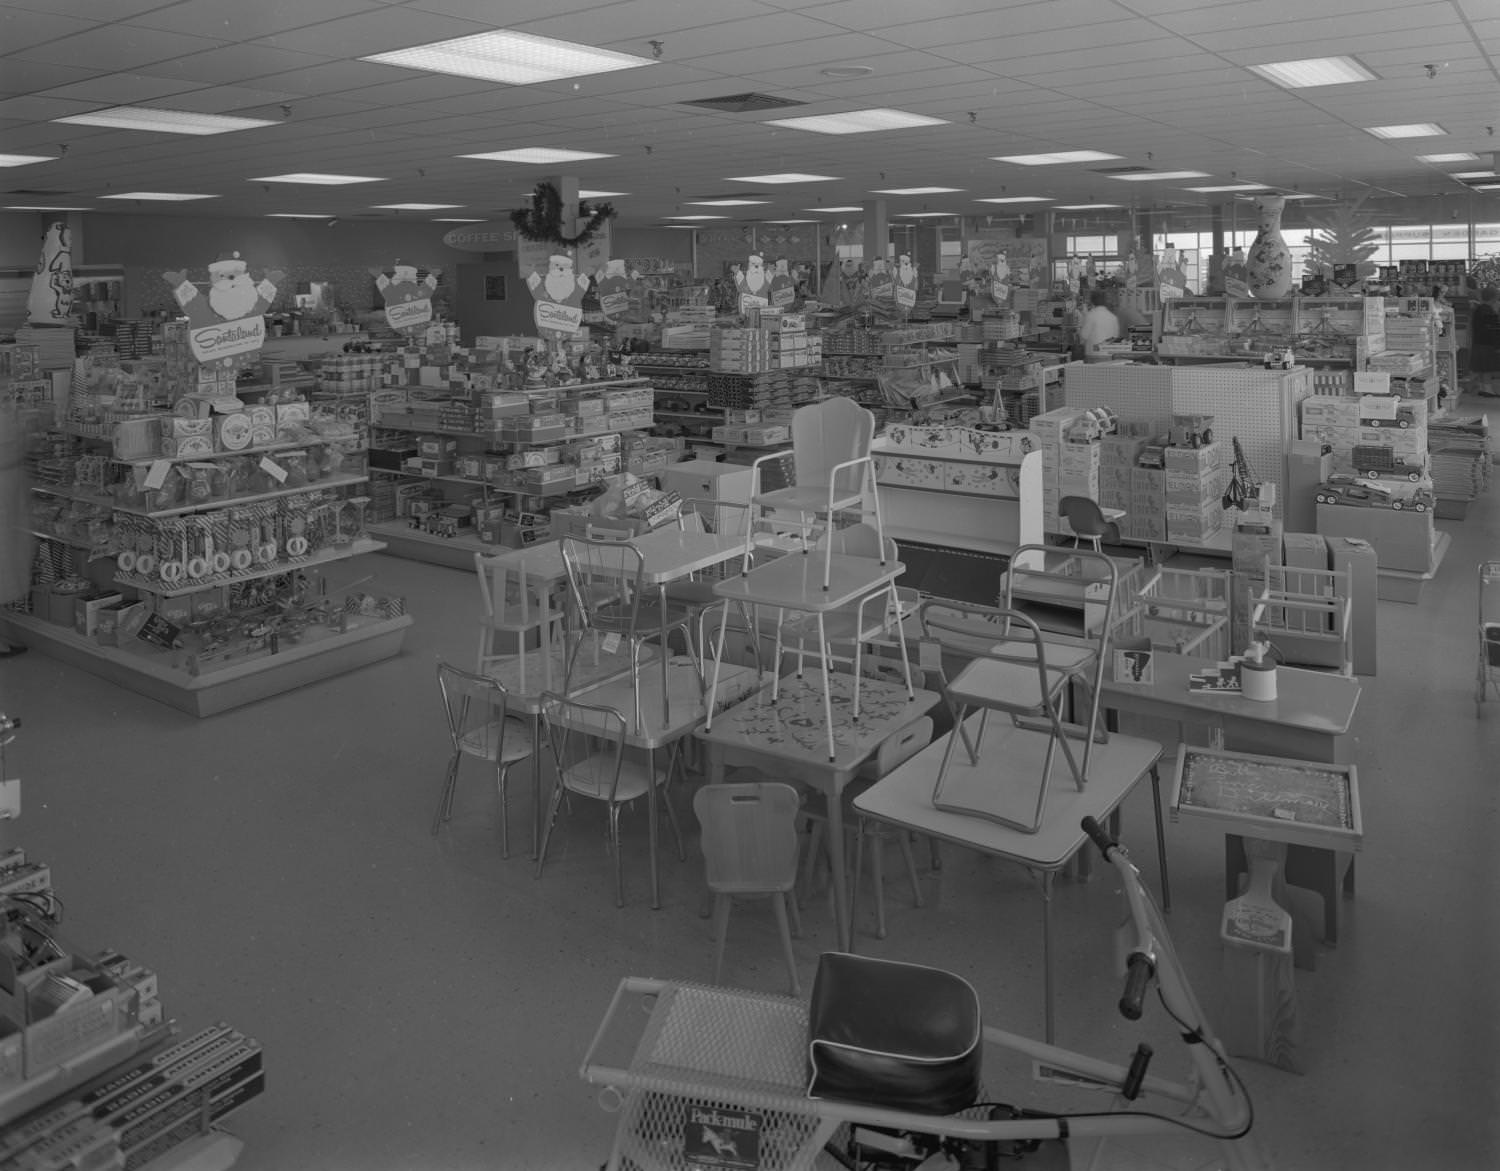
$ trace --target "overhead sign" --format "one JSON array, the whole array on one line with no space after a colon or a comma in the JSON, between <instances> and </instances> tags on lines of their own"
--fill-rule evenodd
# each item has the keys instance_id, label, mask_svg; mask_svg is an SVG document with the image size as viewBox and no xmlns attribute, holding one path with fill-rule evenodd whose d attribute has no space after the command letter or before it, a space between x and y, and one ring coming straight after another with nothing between
<instances>
[{"instance_id":1,"label":"overhead sign","mask_svg":"<svg viewBox=\"0 0 1500 1171\"><path fill-rule=\"evenodd\" d=\"M537 301L534 306L534 321L539 330L553 330L566 333L577 333L582 326L583 312L582 307L569 305L548 301Z\"/></svg>"},{"instance_id":2,"label":"overhead sign","mask_svg":"<svg viewBox=\"0 0 1500 1171\"><path fill-rule=\"evenodd\" d=\"M481 223L460 225L447 232L443 238L443 244L456 250L475 252L493 252L514 250L516 243L516 229L508 222L490 221Z\"/></svg>"}]
</instances>

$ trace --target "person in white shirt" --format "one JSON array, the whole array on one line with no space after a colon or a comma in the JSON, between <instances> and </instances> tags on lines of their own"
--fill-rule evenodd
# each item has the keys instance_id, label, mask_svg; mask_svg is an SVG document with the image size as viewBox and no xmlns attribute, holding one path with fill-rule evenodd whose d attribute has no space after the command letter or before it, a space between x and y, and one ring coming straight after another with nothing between
<instances>
[{"instance_id":1,"label":"person in white shirt","mask_svg":"<svg viewBox=\"0 0 1500 1171\"><path fill-rule=\"evenodd\" d=\"M1121 337L1123 333L1119 319L1109 308L1107 293L1100 288L1090 292L1091 307L1084 316L1079 328L1079 337L1086 362L1100 362L1108 360L1108 356L1100 353L1100 344L1108 340Z\"/></svg>"}]
</instances>

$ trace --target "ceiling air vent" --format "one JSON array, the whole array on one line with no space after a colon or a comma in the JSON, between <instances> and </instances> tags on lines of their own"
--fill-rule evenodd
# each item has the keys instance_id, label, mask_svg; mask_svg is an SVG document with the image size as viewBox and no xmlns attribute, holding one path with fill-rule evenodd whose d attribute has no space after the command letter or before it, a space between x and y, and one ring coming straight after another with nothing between
<instances>
[{"instance_id":1,"label":"ceiling air vent","mask_svg":"<svg viewBox=\"0 0 1500 1171\"><path fill-rule=\"evenodd\" d=\"M1092 169L1094 173L1105 175L1116 175L1148 172L1154 169L1150 167L1139 165L1127 165Z\"/></svg>"},{"instance_id":2,"label":"ceiling air vent","mask_svg":"<svg viewBox=\"0 0 1500 1171\"><path fill-rule=\"evenodd\" d=\"M723 112L742 113L781 109L806 105L806 102L785 99L759 93L751 92L713 98L701 99L684 102L679 104Z\"/></svg>"}]
</instances>

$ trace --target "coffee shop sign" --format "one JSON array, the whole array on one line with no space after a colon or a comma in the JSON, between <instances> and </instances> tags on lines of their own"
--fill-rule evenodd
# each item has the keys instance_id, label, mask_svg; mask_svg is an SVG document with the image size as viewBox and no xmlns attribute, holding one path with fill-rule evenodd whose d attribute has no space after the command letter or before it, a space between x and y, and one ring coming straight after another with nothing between
<instances>
[{"instance_id":1,"label":"coffee shop sign","mask_svg":"<svg viewBox=\"0 0 1500 1171\"><path fill-rule=\"evenodd\" d=\"M516 235L514 226L506 222L493 221L461 225L444 234L443 244L457 250L473 252L496 252L514 250L516 243Z\"/></svg>"}]
</instances>

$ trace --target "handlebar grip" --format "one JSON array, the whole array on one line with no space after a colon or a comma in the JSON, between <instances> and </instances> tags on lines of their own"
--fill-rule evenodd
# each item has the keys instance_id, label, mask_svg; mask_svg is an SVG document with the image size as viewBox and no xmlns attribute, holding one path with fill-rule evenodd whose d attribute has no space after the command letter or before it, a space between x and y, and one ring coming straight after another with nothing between
<instances>
[{"instance_id":1,"label":"handlebar grip","mask_svg":"<svg viewBox=\"0 0 1500 1171\"><path fill-rule=\"evenodd\" d=\"M1107 835L1096 819L1090 816L1082 819L1081 827L1094 843L1107 860L1111 850L1116 847L1117 843Z\"/></svg>"},{"instance_id":2,"label":"handlebar grip","mask_svg":"<svg viewBox=\"0 0 1500 1171\"><path fill-rule=\"evenodd\" d=\"M1127 961L1127 976L1125 990L1119 1002L1119 1011L1125 1019L1135 1021L1141 1018L1144 997L1150 981L1154 974L1154 967L1151 959L1141 952L1132 952Z\"/></svg>"}]
</instances>

